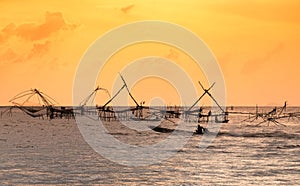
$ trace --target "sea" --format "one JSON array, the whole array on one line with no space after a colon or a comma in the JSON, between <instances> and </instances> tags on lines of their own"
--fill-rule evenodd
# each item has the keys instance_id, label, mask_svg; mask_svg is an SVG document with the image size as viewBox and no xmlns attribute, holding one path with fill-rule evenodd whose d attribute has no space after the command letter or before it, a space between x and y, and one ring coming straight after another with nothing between
<instances>
[{"instance_id":1,"label":"sea","mask_svg":"<svg viewBox=\"0 0 300 186\"><path fill-rule=\"evenodd\" d=\"M173 119L175 123L168 120L152 123L152 121L132 121L126 122L106 121L82 124L78 124L79 120L59 118L51 119L33 118L14 108L10 114L4 112L5 108L0 108L3 112L0 119L0 185L300 185L300 116L295 114L291 117L286 117L264 122L262 118L253 118L251 113L256 113L256 107L234 107L229 110L229 122L216 124L202 123L183 121L179 123L179 119ZM201 135L193 134L198 124L214 131L209 135ZM300 113L300 107L288 107L283 113ZM257 112L264 113L271 111L274 107L259 107ZM173 129L160 132L151 130L156 126ZM101 124L103 132L97 129ZM146 127L131 128L137 125Z\"/></svg>"}]
</instances>

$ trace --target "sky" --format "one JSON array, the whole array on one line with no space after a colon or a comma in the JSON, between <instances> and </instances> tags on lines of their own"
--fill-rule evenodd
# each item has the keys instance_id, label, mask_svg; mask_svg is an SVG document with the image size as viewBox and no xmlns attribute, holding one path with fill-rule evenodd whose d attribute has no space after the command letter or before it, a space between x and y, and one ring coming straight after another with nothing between
<instances>
[{"instance_id":1,"label":"sky","mask_svg":"<svg viewBox=\"0 0 300 186\"><path fill-rule=\"evenodd\" d=\"M228 0L198 1L166 0L162 1L154 0L137 1L129 0L89 0L85 1L71 0L58 1L16 0L0 0L0 80L1 88L0 105L10 105L9 100L18 93L32 88L36 88L51 96L61 105L72 105L72 94L74 78L81 59L88 47L100 36L119 26L137 21L152 20L166 21L180 25L191 31L204 41L214 54L219 64L223 74L226 87L226 97L227 105L281 105L284 101L288 101L288 105L300 105L299 67L300 29L300 1L292 1L270 0L262 1L254 0L248 1ZM203 92L201 87L196 84L198 80L203 81L206 87L210 87L200 69L195 68L190 57L182 51L176 48L157 43L143 43L127 47L119 51L110 58L99 76L97 83L111 91L115 79L124 66L139 58L153 55L162 57L172 60L183 68L189 74L196 85L199 97ZM147 102L158 96L164 97L166 104L177 104L178 96L173 86L162 80L145 78L132 87L132 91L139 99L143 99Z\"/></svg>"}]
</instances>

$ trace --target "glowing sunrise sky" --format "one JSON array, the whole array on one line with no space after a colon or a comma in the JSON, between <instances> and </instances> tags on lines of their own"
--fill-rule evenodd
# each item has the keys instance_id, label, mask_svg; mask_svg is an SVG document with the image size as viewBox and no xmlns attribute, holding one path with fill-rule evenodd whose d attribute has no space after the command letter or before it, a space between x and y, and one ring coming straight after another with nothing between
<instances>
[{"instance_id":1,"label":"glowing sunrise sky","mask_svg":"<svg viewBox=\"0 0 300 186\"><path fill-rule=\"evenodd\" d=\"M209 47L215 55L223 72L226 88L228 105L281 105L286 99L289 105L300 105L300 80L299 76L300 70L300 1L291 1L271 0L261 1L255 0L249 1L227 0L204 1L192 0L156 0L133 1L129 0L89 0L85 1L69 0L60 1L14 0L1 0L0 5L0 78L1 89L0 105L9 105L8 100L20 92L36 87L54 98L62 105L71 105L73 82L77 67L83 54L92 43L103 34L116 27L136 21L149 20L161 20L181 25L198 35ZM146 43L144 47L134 46L125 50L111 59L107 66L112 74L107 71L102 75L110 76L111 80L99 84L107 89L111 89L112 77L117 77L117 72L127 63L137 58L154 54L175 60L191 75L194 81L202 79L198 71L193 71L194 67L184 64L190 59L183 53L167 46L157 45ZM168 86L156 80L151 82L149 79L144 82L155 89L155 85ZM134 92L138 97L142 95L143 84L137 84ZM198 96L202 94L201 88L197 86ZM113 60L123 62L115 66ZM154 49L150 52L146 52L146 47ZM147 87L148 92L144 95L152 96ZM167 100L171 104L177 101ZM164 91L161 96L168 96ZM177 99L174 95L172 99ZM155 93L159 92L156 88Z\"/></svg>"}]
</instances>

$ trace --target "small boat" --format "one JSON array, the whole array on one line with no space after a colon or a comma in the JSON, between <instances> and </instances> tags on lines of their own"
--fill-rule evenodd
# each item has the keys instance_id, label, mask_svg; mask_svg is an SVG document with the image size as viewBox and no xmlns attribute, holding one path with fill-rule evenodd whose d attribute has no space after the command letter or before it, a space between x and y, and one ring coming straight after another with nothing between
<instances>
[{"instance_id":1,"label":"small boat","mask_svg":"<svg viewBox=\"0 0 300 186\"><path fill-rule=\"evenodd\" d=\"M157 118L146 118L148 117L144 118L132 117L129 119L136 121L161 121L161 119L156 117Z\"/></svg>"},{"instance_id":2,"label":"small boat","mask_svg":"<svg viewBox=\"0 0 300 186\"><path fill-rule=\"evenodd\" d=\"M174 129L165 128L163 127L157 126L151 129L157 132L166 133L170 133L174 131Z\"/></svg>"}]
</instances>

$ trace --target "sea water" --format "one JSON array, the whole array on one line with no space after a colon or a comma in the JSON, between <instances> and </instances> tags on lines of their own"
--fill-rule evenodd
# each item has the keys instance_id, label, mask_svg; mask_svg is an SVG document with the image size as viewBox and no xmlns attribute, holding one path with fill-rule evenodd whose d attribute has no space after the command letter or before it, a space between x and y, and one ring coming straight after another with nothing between
<instances>
[{"instance_id":1,"label":"sea water","mask_svg":"<svg viewBox=\"0 0 300 186\"><path fill-rule=\"evenodd\" d=\"M16 111L12 116L3 116L0 120L0 185L24 185L37 184L44 185L48 184L53 185L146 185L300 185L300 122L298 118L286 118L277 120L287 126L278 126L271 122L256 126L261 120L250 122L240 122L251 115L229 115L230 122L221 125L219 135L205 148L200 148L200 143L204 136L198 135L191 135L185 145L172 156L160 162L154 162L150 165L138 166L123 165L118 162L111 161L93 150L82 136L74 120L56 119L50 121L29 117ZM105 125L111 135L125 143L142 146L156 143L168 137L172 133L162 133L150 131L142 132L136 132L126 127L118 129L115 124L107 122ZM239 107L232 111L255 112L255 107ZM289 108L286 112L299 112L299 107ZM195 123L187 132L192 132L196 129L197 123ZM260 112L272 110L266 107L260 108Z\"/></svg>"}]
</instances>

